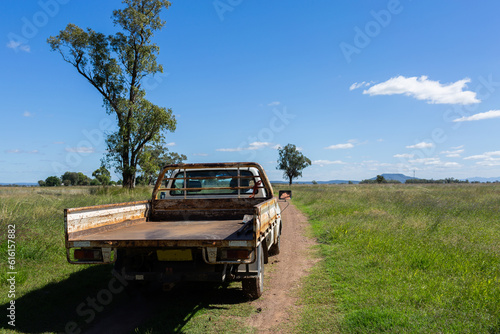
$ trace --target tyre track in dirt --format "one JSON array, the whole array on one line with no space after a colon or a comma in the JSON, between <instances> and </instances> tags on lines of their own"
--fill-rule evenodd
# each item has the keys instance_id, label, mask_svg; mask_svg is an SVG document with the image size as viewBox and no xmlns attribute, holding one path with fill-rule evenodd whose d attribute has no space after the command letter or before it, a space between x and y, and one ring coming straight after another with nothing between
<instances>
[{"instance_id":1,"label":"tyre track in dirt","mask_svg":"<svg viewBox=\"0 0 500 334\"><path fill-rule=\"evenodd\" d=\"M309 271L318 260L313 257L311 248L317 243L307 236L308 225L306 216L289 202L280 202L283 223L280 254L269 258L269 263L265 265L265 276L264 292L261 298L250 302L259 312L251 316L248 321L248 325L257 329L257 333L282 333L293 327L299 310L297 303L297 291L300 287L302 278L308 275Z\"/></svg>"}]
</instances>

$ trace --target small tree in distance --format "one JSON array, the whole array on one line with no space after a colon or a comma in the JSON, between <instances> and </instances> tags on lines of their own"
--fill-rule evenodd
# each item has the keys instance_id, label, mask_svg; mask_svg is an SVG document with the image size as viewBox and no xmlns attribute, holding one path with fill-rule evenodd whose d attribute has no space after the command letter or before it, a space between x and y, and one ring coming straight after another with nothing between
<instances>
[{"instance_id":1,"label":"small tree in distance","mask_svg":"<svg viewBox=\"0 0 500 334\"><path fill-rule=\"evenodd\" d=\"M302 176L302 170L307 167L311 165L310 159L304 156L301 152L297 150L296 146L292 144L287 144L285 147L278 149L279 153L278 164L277 169L283 170L283 177L289 180L289 185L292 185L292 180Z\"/></svg>"},{"instance_id":2,"label":"small tree in distance","mask_svg":"<svg viewBox=\"0 0 500 334\"><path fill-rule=\"evenodd\" d=\"M378 184L385 183L387 182L384 177L385 176L380 175L377 175L376 177L376 181Z\"/></svg>"},{"instance_id":3,"label":"small tree in distance","mask_svg":"<svg viewBox=\"0 0 500 334\"><path fill-rule=\"evenodd\" d=\"M49 176L45 181L45 186L50 186L48 187L55 186L60 186L62 181L61 180L61 179L56 176Z\"/></svg>"},{"instance_id":4,"label":"small tree in distance","mask_svg":"<svg viewBox=\"0 0 500 334\"><path fill-rule=\"evenodd\" d=\"M111 181L111 177L110 173L104 165L101 165L101 167L95 170L92 174L93 178L94 176L97 181L99 181L100 186L101 185L109 185L110 181ZM92 182L91 180L91 185L93 185Z\"/></svg>"}]
</instances>

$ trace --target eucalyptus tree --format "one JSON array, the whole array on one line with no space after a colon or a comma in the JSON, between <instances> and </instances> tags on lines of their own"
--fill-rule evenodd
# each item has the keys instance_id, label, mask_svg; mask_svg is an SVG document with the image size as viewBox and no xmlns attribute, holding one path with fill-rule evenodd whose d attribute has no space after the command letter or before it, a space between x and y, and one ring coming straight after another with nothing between
<instances>
[{"instance_id":1,"label":"eucalyptus tree","mask_svg":"<svg viewBox=\"0 0 500 334\"><path fill-rule=\"evenodd\" d=\"M289 180L289 185L291 185L293 179L297 178L302 176L302 170L307 167L311 165L311 160L303 155L293 144L289 144L279 149L279 153L278 164L277 169L283 170L283 177Z\"/></svg>"},{"instance_id":2,"label":"eucalyptus tree","mask_svg":"<svg viewBox=\"0 0 500 334\"><path fill-rule=\"evenodd\" d=\"M137 166L146 144L161 142L168 131L175 131L176 121L171 109L155 105L145 98L146 92L141 85L142 80L163 71L162 65L157 63L156 58L160 48L152 42L153 35L166 24L160 17L161 10L169 8L171 2L163 0L124 0L125 8L113 11L112 17L114 24L121 29L116 34L107 36L89 28L83 29L71 23L56 36L51 36L48 40L52 50L59 52L64 60L74 66L79 74L83 76L102 96L104 105L108 114L115 114L117 122L117 130L106 135L107 152L104 160L122 173L123 187L134 188Z\"/></svg>"}]
</instances>

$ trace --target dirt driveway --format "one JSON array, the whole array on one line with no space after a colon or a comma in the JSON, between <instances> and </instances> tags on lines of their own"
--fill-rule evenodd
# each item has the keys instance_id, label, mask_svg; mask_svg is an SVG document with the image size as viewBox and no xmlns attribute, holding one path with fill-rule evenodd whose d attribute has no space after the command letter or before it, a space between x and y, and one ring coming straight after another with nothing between
<instances>
[{"instance_id":1,"label":"dirt driveway","mask_svg":"<svg viewBox=\"0 0 500 334\"><path fill-rule=\"evenodd\" d=\"M307 237L307 230L308 226L306 217L294 206L288 202L280 202L280 207L284 210L282 214L284 224L282 233L280 254L271 258L265 268L265 288L263 297L250 303L262 311L250 317L248 325L256 328L259 333L269 333L278 332L282 333L292 326L298 311L296 292L301 283L301 278L305 277L316 261L311 252L311 248L315 243L313 239Z\"/></svg>"}]
</instances>

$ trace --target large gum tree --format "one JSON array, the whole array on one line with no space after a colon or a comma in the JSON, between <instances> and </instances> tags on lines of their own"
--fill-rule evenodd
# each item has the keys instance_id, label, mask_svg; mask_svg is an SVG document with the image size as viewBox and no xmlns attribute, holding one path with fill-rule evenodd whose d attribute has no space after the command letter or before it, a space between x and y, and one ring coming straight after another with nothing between
<instances>
[{"instance_id":1,"label":"large gum tree","mask_svg":"<svg viewBox=\"0 0 500 334\"><path fill-rule=\"evenodd\" d=\"M52 50L59 52L64 60L74 66L79 74L83 76L102 96L107 113L117 115L117 131L107 134L106 142L108 151L105 159L122 174L123 187L134 188L137 166L146 143L160 143L168 131L175 132L176 122L171 110L155 105L145 98L146 92L140 85L144 78L163 72L163 67L155 61L160 48L151 41L154 33L162 28L166 22L160 19L161 10L169 8L171 2L162 0L124 0L125 8L114 11L112 17L114 24L122 29L115 34L107 36L89 28L85 30L71 23L56 36L51 36L48 40Z\"/></svg>"}]
</instances>

